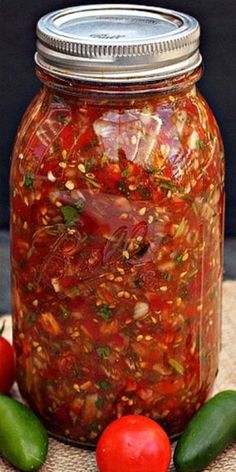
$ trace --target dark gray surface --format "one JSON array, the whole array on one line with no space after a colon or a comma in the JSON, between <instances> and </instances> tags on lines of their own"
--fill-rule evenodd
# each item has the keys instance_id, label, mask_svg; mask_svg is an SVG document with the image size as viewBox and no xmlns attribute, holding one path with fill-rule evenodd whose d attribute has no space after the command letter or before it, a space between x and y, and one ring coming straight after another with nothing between
<instances>
[{"instance_id":1,"label":"dark gray surface","mask_svg":"<svg viewBox=\"0 0 236 472\"><path fill-rule=\"evenodd\" d=\"M10 311L10 272L9 251L9 233L4 231L0 231L0 313L6 313Z\"/></svg>"},{"instance_id":2,"label":"dark gray surface","mask_svg":"<svg viewBox=\"0 0 236 472\"><path fill-rule=\"evenodd\" d=\"M5 231L0 231L0 314L10 312L10 283L9 244L9 233ZM225 244L225 271L224 275L225 279L236 279L236 237L231 239L226 239Z\"/></svg>"},{"instance_id":3,"label":"dark gray surface","mask_svg":"<svg viewBox=\"0 0 236 472\"><path fill-rule=\"evenodd\" d=\"M225 262L225 271L224 275L225 279L229 279L233 280L234 278L236 281L236 238L227 238L225 242L225 252L224 256Z\"/></svg>"}]
</instances>

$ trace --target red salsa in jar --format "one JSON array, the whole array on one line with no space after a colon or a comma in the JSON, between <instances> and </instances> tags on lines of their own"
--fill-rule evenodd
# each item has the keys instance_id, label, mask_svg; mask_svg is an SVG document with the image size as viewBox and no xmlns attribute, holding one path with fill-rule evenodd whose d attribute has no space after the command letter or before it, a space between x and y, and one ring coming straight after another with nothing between
<instances>
[{"instance_id":1,"label":"red salsa in jar","mask_svg":"<svg viewBox=\"0 0 236 472\"><path fill-rule=\"evenodd\" d=\"M23 396L42 418L53 434L81 444L93 444L109 422L125 414L145 414L160 422L171 436L178 434L209 395L217 372L220 327L222 264L222 236L224 204L223 181L223 149L219 130L209 107L196 88L196 83L201 74L200 57L196 50L199 34L197 21L185 15L170 11L167 22L165 10L151 8L119 6L108 11L104 5L69 9L59 13L64 20L58 25L59 12L44 17L39 23L38 68L37 73L44 86L25 113L17 135L11 169L12 211L11 215L14 336L17 358L18 383ZM157 52L163 38L142 38L142 24L144 20L168 33L173 62L171 72L169 55L159 63ZM132 22L139 34L140 50L152 42L153 64L148 66L145 54L138 63L137 47L129 37L131 61L127 66L123 36ZM67 31L67 41L73 43L67 28L71 20L84 29L89 21L94 27L92 39L80 50L80 38L62 54L64 40L60 35ZM83 57L93 47L93 60L104 61L104 54L113 54L116 65L113 69L105 64L99 69L94 62ZM176 29L188 36L189 57L186 61L186 37L182 47L183 58L174 49ZM121 38L109 38L109 23L114 23L120 31ZM46 33L57 36L57 42L46 40Z\"/></svg>"}]
</instances>

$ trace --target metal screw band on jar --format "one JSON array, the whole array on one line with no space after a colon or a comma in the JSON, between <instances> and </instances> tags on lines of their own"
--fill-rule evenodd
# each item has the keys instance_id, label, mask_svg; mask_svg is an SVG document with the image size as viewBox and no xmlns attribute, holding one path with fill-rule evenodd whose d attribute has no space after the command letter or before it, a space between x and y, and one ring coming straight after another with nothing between
<instances>
[{"instance_id":1,"label":"metal screw band on jar","mask_svg":"<svg viewBox=\"0 0 236 472\"><path fill-rule=\"evenodd\" d=\"M37 64L45 70L53 75L87 81L96 81L112 83L146 82L168 78L190 72L201 64L202 60L199 50L200 27L196 19L188 15L170 10L159 8L134 5L110 4L106 5L94 5L69 8L51 13L40 19L37 28L38 41L35 59Z\"/></svg>"}]
</instances>

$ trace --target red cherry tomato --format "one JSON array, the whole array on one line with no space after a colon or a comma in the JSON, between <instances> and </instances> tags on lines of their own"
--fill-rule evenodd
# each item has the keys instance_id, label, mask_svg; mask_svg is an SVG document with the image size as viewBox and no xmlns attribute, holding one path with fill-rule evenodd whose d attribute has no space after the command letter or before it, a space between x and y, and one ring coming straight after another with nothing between
<instances>
[{"instance_id":1,"label":"red cherry tomato","mask_svg":"<svg viewBox=\"0 0 236 472\"><path fill-rule=\"evenodd\" d=\"M165 432L155 421L140 415L128 415L114 421L105 429L100 438L97 446L96 453L97 464L100 472L167 472L171 458L171 449L170 442Z\"/></svg>"},{"instance_id":2,"label":"red cherry tomato","mask_svg":"<svg viewBox=\"0 0 236 472\"><path fill-rule=\"evenodd\" d=\"M15 360L14 351L12 345L4 338L0 334L0 393L8 393L13 385L15 378Z\"/></svg>"}]
</instances>

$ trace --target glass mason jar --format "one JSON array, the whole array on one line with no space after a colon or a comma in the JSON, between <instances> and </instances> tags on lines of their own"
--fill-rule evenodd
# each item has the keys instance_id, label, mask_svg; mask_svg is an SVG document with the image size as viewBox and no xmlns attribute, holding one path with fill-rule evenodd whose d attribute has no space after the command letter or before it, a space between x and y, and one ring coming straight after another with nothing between
<instances>
[{"instance_id":1,"label":"glass mason jar","mask_svg":"<svg viewBox=\"0 0 236 472\"><path fill-rule=\"evenodd\" d=\"M109 421L126 414L144 414L160 422L171 436L178 434L209 395L217 372L220 330L224 196L223 148L219 131L211 110L196 88L196 83L201 76L201 57L198 50L199 26L196 20L183 14L149 7L117 5L110 7L93 5L55 12L43 18L38 25L37 74L43 86L24 116L17 135L11 170L12 209L11 213L14 340L16 350L18 383L23 397L40 416L53 434L81 444L93 444Z\"/></svg>"}]
</instances>

